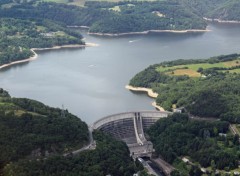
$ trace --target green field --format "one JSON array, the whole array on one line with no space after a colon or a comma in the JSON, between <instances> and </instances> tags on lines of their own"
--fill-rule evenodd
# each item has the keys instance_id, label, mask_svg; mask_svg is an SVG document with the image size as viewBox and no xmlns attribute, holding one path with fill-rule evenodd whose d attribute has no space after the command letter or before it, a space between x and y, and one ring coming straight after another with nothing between
<instances>
[{"instance_id":1,"label":"green field","mask_svg":"<svg viewBox=\"0 0 240 176\"><path fill-rule=\"evenodd\" d=\"M199 77L202 75L198 72L197 71L199 68L208 69L216 67L223 68L230 68L234 66L240 66L240 59L236 59L231 61L214 63L213 64L209 63L191 64L180 65L172 66L160 66L155 69L159 72L164 72L169 75L187 75L191 77ZM231 73L240 73L240 69L238 68L239 69L235 69L228 71Z\"/></svg>"}]
</instances>

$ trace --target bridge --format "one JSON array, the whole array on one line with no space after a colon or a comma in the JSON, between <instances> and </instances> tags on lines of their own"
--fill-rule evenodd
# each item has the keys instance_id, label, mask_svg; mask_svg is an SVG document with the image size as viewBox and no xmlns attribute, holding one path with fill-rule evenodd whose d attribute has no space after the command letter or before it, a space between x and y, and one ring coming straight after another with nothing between
<instances>
[{"instance_id":1,"label":"bridge","mask_svg":"<svg viewBox=\"0 0 240 176\"><path fill-rule=\"evenodd\" d=\"M151 157L153 150L154 152L153 146L151 142L147 140L147 137L144 132L146 130L158 120L161 118L165 118L172 113L171 112L163 111L140 111L138 112L126 112L107 116L98 120L91 126L91 130L100 130L111 135L116 138L125 142L126 142L127 145L130 151L131 156L134 158L141 157Z\"/></svg>"}]
</instances>

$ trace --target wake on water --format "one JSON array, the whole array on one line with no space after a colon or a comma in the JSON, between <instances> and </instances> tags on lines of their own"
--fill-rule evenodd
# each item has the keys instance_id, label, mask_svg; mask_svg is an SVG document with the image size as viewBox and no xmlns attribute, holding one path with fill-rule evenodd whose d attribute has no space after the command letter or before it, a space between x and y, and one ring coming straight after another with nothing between
<instances>
[{"instance_id":1,"label":"wake on water","mask_svg":"<svg viewBox=\"0 0 240 176\"><path fill-rule=\"evenodd\" d=\"M140 39L136 39L138 40L130 40L129 43L132 43L137 42L142 40Z\"/></svg>"}]
</instances>

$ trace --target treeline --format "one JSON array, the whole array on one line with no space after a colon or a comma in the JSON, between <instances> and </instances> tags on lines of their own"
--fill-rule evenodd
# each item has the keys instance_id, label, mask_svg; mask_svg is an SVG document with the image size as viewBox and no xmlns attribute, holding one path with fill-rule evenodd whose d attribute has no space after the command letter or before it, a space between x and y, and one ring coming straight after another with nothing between
<instances>
[{"instance_id":1,"label":"treeline","mask_svg":"<svg viewBox=\"0 0 240 176\"><path fill-rule=\"evenodd\" d=\"M212 172L215 173L216 169L224 170L228 171L238 167L239 153L239 136L225 135L228 131L229 123L222 121L214 121L216 122L205 121L191 120L187 114L174 114L168 118L161 119L150 128L148 132L153 143L157 153L163 157L167 162L175 164L183 161L179 161L182 157L186 157L186 156L190 158L190 164L191 168L188 167L184 169L189 173L187 175L196 175L194 174L189 172L195 172L198 170L194 167L199 167L197 163L206 168L209 167ZM198 172L202 173L199 168Z\"/></svg>"},{"instance_id":2,"label":"treeline","mask_svg":"<svg viewBox=\"0 0 240 176\"><path fill-rule=\"evenodd\" d=\"M85 176L93 175L100 176L110 175L119 176L129 176L134 174L143 169L142 165L138 161L134 162L129 156L129 152L128 148L126 144L100 132L94 132L93 136L97 143L97 146L95 150L83 152L76 156L63 157L59 156L46 159L42 159L38 161L34 160L30 161L29 160L25 160L17 162L13 162L4 168L4 175L21 176L33 176L31 175L40 176L46 176L44 175L53 176L66 176L64 175L80 176L78 175Z\"/></svg>"},{"instance_id":3,"label":"treeline","mask_svg":"<svg viewBox=\"0 0 240 176\"><path fill-rule=\"evenodd\" d=\"M16 5L9 9L2 9L0 13L0 17L23 18L35 18L48 19L61 22L67 25L83 25L90 26L90 32L116 33L131 32L138 32L146 30L173 30L196 29L206 29L206 24L202 18L193 12L190 8L186 8L183 4L177 1L144 2L132 1L134 2L121 2L117 3L99 2L86 2L85 7L83 8L64 4L46 3L40 2L36 5L32 2ZM117 12L110 9L115 6L119 6L121 10ZM164 15L161 17L153 13L158 11Z\"/></svg>"},{"instance_id":4,"label":"treeline","mask_svg":"<svg viewBox=\"0 0 240 176\"><path fill-rule=\"evenodd\" d=\"M10 162L16 162L20 159L34 159L40 157L47 157L51 155L61 154L72 150L80 148L88 143L88 129L87 124L83 122L77 117L71 114L66 110L62 110L57 108L52 108L33 100L25 99L11 98L7 92L2 89L0 91L0 129L1 133L0 138L0 171Z\"/></svg>"},{"instance_id":5,"label":"treeline","mask_svg":"<svg viewBox=\"0 0 240 176\"><path fill-rule=\"evenodd\" d=\"M166 61L159 64L153 65L155 66L170 67L189 64L194 64L207 63L212 64L222 62L231 61L236 60L236 58L240 57L240 54L234 53L235 54L223 55L217 56L206 59L187 59L189 60L184 59L180 59L172 61Z\"/></svg>"},{"instance_id":6,"label":"treeline","mask_svg":"<svg viewBox=\"0 0 240 176\"><path fill-rule=\"evenodd\" d=\"M222 68L218 68L198 69L200 73L206 76L193 79L186 75L180 76L175 76L167 74L165 72L156 70L158 67L171 66L198 63L216 63L222 61L230 61L235 59L240 56L236 54L231 55L215 57L205 60L180 60L161 63L151 66L139 73L133 78L130 81L130 85L137 87L148 87L159 93L159 95L155 101L166 110L172 111L173 105L177 107L184 107L187 111L196 116L205 117L211 117L220 118L227 121L235 123L240 123L240 81L240 75L235 73L235 74L224 72ZM238 67L234 66L232 67L236 68Z\"/></svg>"}]
</instances>

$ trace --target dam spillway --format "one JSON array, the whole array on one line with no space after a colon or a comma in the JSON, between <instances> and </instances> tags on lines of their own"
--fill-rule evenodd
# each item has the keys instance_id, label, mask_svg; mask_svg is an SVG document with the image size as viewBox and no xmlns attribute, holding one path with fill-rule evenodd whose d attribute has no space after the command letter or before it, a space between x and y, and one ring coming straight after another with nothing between
<instances>
[{"instance_id":1,"label":"dam spillway","mask_svg":"<svg viewBox=\"0 0 240 176\"><path fill-rule=\"evenodd\" d=\"M158 120L161 118L165 118L172 113L165 111L140 111L136 112L126 112L107 116L100 119L95 122L92 126L92 130L99 130L109 134L116 138L125 142L129 148L131 156L134 158L139 157L145 157L143 156L151 157L152 152L154 151L152 143L145 138L145 131Z\"/></svg>"}]
</instances>

